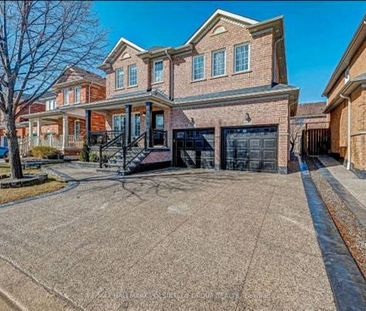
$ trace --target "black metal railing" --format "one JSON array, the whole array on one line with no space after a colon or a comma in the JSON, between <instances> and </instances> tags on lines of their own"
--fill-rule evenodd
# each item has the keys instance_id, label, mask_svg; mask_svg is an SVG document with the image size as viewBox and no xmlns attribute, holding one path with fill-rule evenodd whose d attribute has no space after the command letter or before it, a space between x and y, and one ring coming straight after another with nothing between
<instances>
[{"instance_id":1,"label":"black metal railing","mask_svg":"<svg viewBox=\"0 0 366 311\"><path fill-rule=\"evenodd\" d=\"M168 145L167 132L166 130L154 129L152 131L152 145L155 146L162 146L167 147Z\"/></svg>"},{"instance_id":2,"label":"black metal railing","mask_svg":"<svg viewBox=\"0 0 366 311\"><path fill-rule=\"evenodd\" d=\"M107 141L106 143L102 144L99 145L99 165L101 169L103 165L103 163L108 162L108 158L109 159L118 153L125 145L124 137L124 133L120 133L120 134L116 136L111 140Z\"/></svg>"},{"instance_id":3,"label":"black metal railing","mask_svg":"<svg viewBox=\"0 0 366 311\"><path fill-rule=\"evenodd\" d=\"M126 170L127 166L133 161L143 152L147 149L147 137L146 132L144 132L141 134L130 143L127 145L123 147L123 169Z\"/></svg>"},{"instance_id":4,"label":"black metal railing","mask_svg":"<svg viewBox=\"0 0 366 311\"><path fill-rule=\"evenodd\" d=\"M113 140L117 137L124 133L120 131L92 131L90 132L89 133L89 143L88 141L89 146L98 146L103 145Z\"/></svg>"}]
</instances>

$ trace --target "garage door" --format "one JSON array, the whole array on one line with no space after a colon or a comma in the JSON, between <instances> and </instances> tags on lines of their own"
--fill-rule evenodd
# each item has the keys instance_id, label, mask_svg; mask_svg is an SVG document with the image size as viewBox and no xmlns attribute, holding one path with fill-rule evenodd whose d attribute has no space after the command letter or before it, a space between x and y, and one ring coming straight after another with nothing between
<instances>
[{"instance_id":1,"label":"garage door","mask_svg":"<svg viewBox=\"0 0 366 311\"><path fill-rule=\"evenodd\" d=\"M241 170L260 171L277 172L277 127L254 127L246 128L224 128L222 131L223 138L222 153L222 168L230 170Z\"/></svg>"},{"instance_id":2,"label":"garage door","mask_svg":"<svg viewBox=\"0 0 366 311\"><path fill-rule=\"evenodd\" d=\"M214 129L185 129L183 130L175 130L173 136L174 134L174 142L173 161L175 166L183 167L196 168L214 168Z\"/></svg>"}]
</instances>

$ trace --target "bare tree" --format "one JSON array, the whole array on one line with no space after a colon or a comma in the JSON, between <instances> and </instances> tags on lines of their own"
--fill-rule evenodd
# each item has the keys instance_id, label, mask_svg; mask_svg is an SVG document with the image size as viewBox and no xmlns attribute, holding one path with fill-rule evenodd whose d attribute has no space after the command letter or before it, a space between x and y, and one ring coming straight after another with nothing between
<instances>
[{"instance_id":1,"label":"bare tree","mask_svg":"<svg viewBox=\"0 0 366 311\"><path fill-rule=\"evenodd\" d=\"M302 119L301 119L292 120L292 121L290 125L290 135L289 139L290 143L290 153L292 153L294 151L295 147L299 141L300 141L302 132L304 127L304 123Z\"/></svg>"},{"instance_id":2,"label":"bare tree","mask_svg":"<svg viewBox=\"0 0 366 311\"><path fill-rule=\"evenodd\" d=\"M41 98L52 86L60 76L67 65L72 66L77 65L90 68L102 59L105 41L105 33L100 30L97 18L92 13L90 1L0 1L0 115L2 112L9 145L9 156L12 178L23 178L15 121L20 112Z\"/></svg>"}]
</instances>

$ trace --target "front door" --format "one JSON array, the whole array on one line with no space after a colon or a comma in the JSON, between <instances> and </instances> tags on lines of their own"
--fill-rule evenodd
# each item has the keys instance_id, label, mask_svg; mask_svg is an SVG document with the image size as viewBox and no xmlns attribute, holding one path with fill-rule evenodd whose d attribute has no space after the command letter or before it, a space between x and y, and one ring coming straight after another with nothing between
<instances>
[{"instance_id":1,"label":"front door","mask_svg":"<svg viewBox=\"0 0 366 311\"><path fill-rule=\"evenodd\" d=\"M153 132L153 145L164 145L164 111L154 111L152 115L152 127L154 131Z\"/></svg>"},{"instance_id":2,"label":"front door","mask_svg":"<svg viewBox=\"0 0 366 311\"><path fill-rule=\"evenodd\" d=\"M125 116L121 114L117 114L119 115L113 115L113 130L115 135L119 135L117 134L124 132L125 120Z\"/></svg>"}]
</instances>

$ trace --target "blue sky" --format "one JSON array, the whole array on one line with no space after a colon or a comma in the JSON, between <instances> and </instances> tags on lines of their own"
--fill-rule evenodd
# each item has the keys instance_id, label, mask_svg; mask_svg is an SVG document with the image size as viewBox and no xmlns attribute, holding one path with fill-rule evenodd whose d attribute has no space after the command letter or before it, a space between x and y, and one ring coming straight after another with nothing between
<instances>
[{"instance_id":1,"label":"blue sky","mask_svg":"<svg viewBox=\"0 0 366 311\"><path fill-rule=\"evenodd\" d=\"M327 2L323 1L315 2L212 2L119 2L115 1L107 2L93 2L93 8L99 17L102 27L108 31L108 48L112 48L121 36L145 48L153 46L177 46L183 44L212 13L218 8L258 20L264 20L283 14L285 18L285 37L289 84L301 87L300 102L307 102L325 100L321 95L330 76L341 57L366 11L366 2Z\"/></svg>"}]
</instances>

